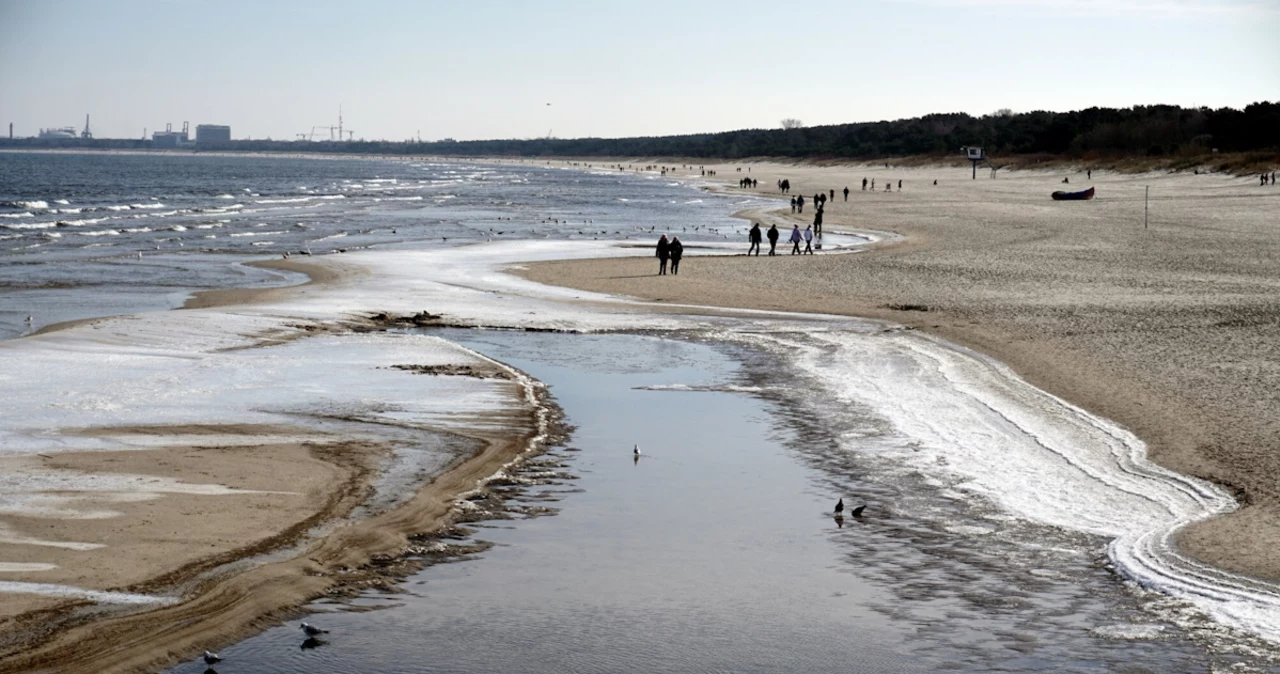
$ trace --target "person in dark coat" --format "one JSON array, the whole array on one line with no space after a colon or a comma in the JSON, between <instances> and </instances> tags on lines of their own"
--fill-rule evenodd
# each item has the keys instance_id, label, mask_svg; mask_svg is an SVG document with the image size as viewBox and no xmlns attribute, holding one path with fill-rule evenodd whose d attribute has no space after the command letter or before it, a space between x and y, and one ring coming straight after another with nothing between
<instances>
[{"instance_id":1,"label":"person in dark coat","mask_svg":"<svg viewBox=\"0 0 1280 674\"><path fill-rule=\"evenodd\" d=\"M821 236L823 220L824 209L820 208L815 213L813 224L813 230L816 235Z\"/></svg>"},{"instance_id":2,"label":"person in dark coat","mask_svg":"<svg viewBox=\"0 0 1280 674\"><path fill-rule=\"evenodd\" d=\"M796 209L796 197L792 196L790 202L792 213L795 213Z\"/></svg>"},{"instance_id":3,"label":"person in dark coat","mask_svg":"<svg viewBox=\"0 0 1280 674\"><path fill-rule=\"evenodd\" d=\"M664 233L660 238L657 244L655 253L660 261L660 268L659 275L665 275L667 272L667 266L670 255L670 243Z\"/></svg>"},{"instance_id":4,"label":"person in dark coat","mask_svg":"<svg viewBox=\"0 0 1280 674\"><path fill-rule=\"evenodd\" d=\"M847 201L850 190L847 186L843 189L844 201L848 202Z\"/></svg>"},{"instance_id":5,"label":"person in dark coat","mask_svg":"<svg viewBox=\"0 0 1280 674\"><path fill-rule=\"evenodd\" d=\"M770 251L769 255L772 256L776 254L776 245L779 237L779 233L776 227L776 223L771 225L767 233L767 237L770 243Z\"/></svg>"},{"instance_id":6,"label":"person in dark coat","mask_svg":"<svg viewBox=\"0 0 1280 674\"><path fill-rule=\"evenodd\" d=\"M676 235L673 237L669 245L669 253L671 261L671 272L673 275L678 274L678 268L683 252L683 246Z\"/></svg>"},{"instance_id":7,"label":"person in dark coat","mask_svg":"<svg viewBox=\"0 0 1280 674\"><path fill-rule=\"evenodd\" d=\"M754 250L757 257L759 255L762 239L762 233L760 229L759 223L753 223L753 225L749 232L749 239L750 245L748 255L751 255L752 250Z\"/></svg>"},{"instance_id":8,"label":"person in dark coat","mask_svg":"<svg viewBox=\"0 0 1280 674\"><path fill-rule=\"evenodd\" d=\"M803 213L803 209L805 201L803 194L796 197L797 213Z\"/></svg>"}]
</instances>

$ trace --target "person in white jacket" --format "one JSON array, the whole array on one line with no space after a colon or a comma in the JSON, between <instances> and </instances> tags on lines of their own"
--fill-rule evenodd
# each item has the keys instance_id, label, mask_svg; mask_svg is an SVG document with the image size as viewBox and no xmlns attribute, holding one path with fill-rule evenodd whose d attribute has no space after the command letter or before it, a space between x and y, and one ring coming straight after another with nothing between
<instances>
[{"instance_id":1,"label":"person in white jacket","mask_svg":"<svg viewBox=\"0 0 1280 674\"><path fill-rule=\"evenodd\" d=\"M805 248L803 253L812 255L814 252L812 248L813 232L811 226L807 226L803 233L803 238L805 242Z\"/></svg>"}]
</instances>

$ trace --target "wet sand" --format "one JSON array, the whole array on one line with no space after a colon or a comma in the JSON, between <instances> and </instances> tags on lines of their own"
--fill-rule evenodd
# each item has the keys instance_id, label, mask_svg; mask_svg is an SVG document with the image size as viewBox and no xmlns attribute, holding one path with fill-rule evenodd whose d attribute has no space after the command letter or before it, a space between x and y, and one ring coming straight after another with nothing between
<instances>
[{"instance_id":1,"label":"wet sand","mask_svg":"<svg viewBox=\"0 0 1280 674\"><path fill-rule=\"evenodd\" d=\"M789 256L789 225L812 222L812 204L793 216L788 206L743 213L743 217L780 227L779 258L699 257L696 249L688 249L679 276L657 276L655 259L629 259L539 263L520 273L533 280L655 301L832 313L885 319L930 332L988 354L1008 364L1035 385L1128 427L1148 443L1150 456L1164 466L1226 485L1239 495L1241 511L1185 529L1178 542L1190 555L1235 572L1280 582L1280 420L1280 260L1280 189L1218 174L1130 175L1019 171L971 180L969 169L746 163L715 166L723 191L735 193L741 176L759 180L759 194L777 195L776 181L785 177L809 202L817 191L837 190L824 213L828 231L873 230L898 234L857 255ZM1089 202L1053 202L1050 191L1097 186L1098 198ZM1143 228L1144 186L1151 187L1150 226ZM876 179L877 191L862 191L861 178ZM850 187L848 203L840 190Z\"/></svg>"}]
</instances>

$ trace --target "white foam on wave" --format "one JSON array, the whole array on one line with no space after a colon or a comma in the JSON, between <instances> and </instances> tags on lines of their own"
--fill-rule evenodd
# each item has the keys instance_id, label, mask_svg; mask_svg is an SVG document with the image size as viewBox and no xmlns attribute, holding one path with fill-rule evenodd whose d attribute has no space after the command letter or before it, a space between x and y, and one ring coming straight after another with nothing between
<instances>
[{"instance_id":1,"label":"white foam on wave","mask_svg":"<svg viewBox=\"0 0 1280 674\"><path fill-rule=\"evenodd\" d=\"M34 230L52 228L58 226L58 223L45 221L46 222L20 223L13 223L2 225L5 229L16 230Z\"/></svg>"},{"instance_id":2,"label":"white foam on wave","mask_svg":"<svg viewBox=\"0 0 1280 674\"><path fill-rule=\"evenodd\" d=\"M29 218L34 217L34 214L29 212L20 212L18 213L6 213L0 214L0 218L10 219Z\"/></svg>"},{"instance_id":3,"label":"white foam on wave","mask_svg":"<svg viewBox=\"0 0 1280 674\"><path fill-rule=\"evenodd\" d=\"M275 231L261 231L239 232L233 232L228 235L233 238L262 236L286 234L288 232L277 230Z\"/></svg>"},{"instance_id":4,"label":"white foam on wave","mask_svg":"<svg viewBox=\"0 0 1280 674\"><path fill-rule=\"evenodd\" d=\"M255 200L254 203L261 204L276 204L299 203L305 203L310 201L315 197L295 197L297 198L263 199Z\"/></svg>"}]
</instances>

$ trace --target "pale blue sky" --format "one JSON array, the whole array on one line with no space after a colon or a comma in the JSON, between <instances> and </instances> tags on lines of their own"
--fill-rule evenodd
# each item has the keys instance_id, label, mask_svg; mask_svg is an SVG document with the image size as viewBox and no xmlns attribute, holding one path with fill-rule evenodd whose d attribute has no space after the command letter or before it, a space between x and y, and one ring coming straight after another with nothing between
<instances>
[{"instance_id":1,"label":"pale blue sky","mask_svg":"<svg viewBox=\"0 0 1280 674\"><path fill-rule=\"evenodd\" d=\"M1258 100L1280 100L1280 0L989 0L605 1L335 2L208 0L0 0L0 124L14 123L16 136L34 135L39 127L82 125L87 111L99 137L139 137L172 122L231 124L234 137L290 139L319 125L336 125L338 105L357 138L497 138L661 135L777 126L782 117L797 117L808 125L892 119L953 110L983 115L999 108L1060 110L1155 103L1239 107Z\"/></svg>"}]
</instances>

